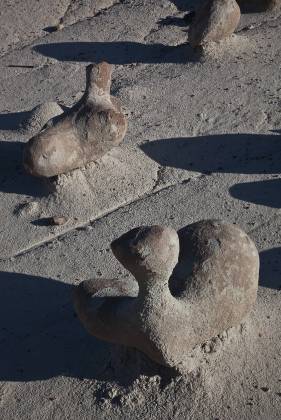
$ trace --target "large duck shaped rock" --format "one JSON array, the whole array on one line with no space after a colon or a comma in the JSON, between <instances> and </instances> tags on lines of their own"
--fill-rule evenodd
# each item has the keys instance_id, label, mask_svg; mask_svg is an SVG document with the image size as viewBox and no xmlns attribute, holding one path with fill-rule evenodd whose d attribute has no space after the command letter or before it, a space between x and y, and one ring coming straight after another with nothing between
<instances>
[{"instance_id":1,"label":"large duck shaped rock","mask_svg":"<svg viewBox=\"0 0 281 420\"><path fill-rule=\"evenodd\" d=\"M251 309L256 299L259 269L259 256L253 241L239 227L220 221L202 221L186 227L178 233L171 228L158 226L136 228L114 241L111 246L115 256L135 277L140 288L137 297L130 293L127 284L114 280L90 280L82 282L74 291L74 305L79 318L89 333L103 340L136 348L158 363L169 366L177 366L194 347L201 344L229 328L239 324Z\"/></svg>"},{"instance_id":2,"label":"large duck shaped rock","mask_svg":"<svg viewBox=\"0 0 281 420\"><path fill-rule=\"evenodd\" d=\"M239 23L241 14L239 6L235 0L206 0L200 8L196 12L195 17L189 29L189 41L192 46L196 47L211 41L216 42L220 41L230 36L236 29Z\"/></svg>"},{"instance_id":3,"label":"large duck shaped rock","mask_svg":"<svg viewBox=\"0 0 281 420\"><path fill-rule=\"evenodd\" d=\"M65 113L51 120L41 132L28 141L24 151L24 167L30 174L41 177L51 177L83 166L90 162L98 159L123 140L127 129L127 120L117 99L110 95L112 68L110 64L104 62L97 65L93 64L86 67L86 90L80 101Z\"/></svg>"}]
</instances>

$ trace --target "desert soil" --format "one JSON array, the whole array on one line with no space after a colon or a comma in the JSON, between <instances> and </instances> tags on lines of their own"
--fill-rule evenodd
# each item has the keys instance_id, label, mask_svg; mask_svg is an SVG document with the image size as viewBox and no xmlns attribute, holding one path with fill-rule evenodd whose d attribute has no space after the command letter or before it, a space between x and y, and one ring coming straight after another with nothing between
<instances>
[{"instance_id":1,"label":"desert soil","mask_svg":"<svg viewBox=\"0 0 281 420\"><path fill-rule=\"evenodd\" d=\"M0 418L13 420L78 419L277 419L281 419L281 197L280 193L281 179L281 78L281 14L244 14L236 33L228 40L199 51L193 51L188 44L188 23L184 17L199 1L171 0L46 0L13 1L2 0L0 16L0 84L0 190L1 212L0 243L0 311L1 317ZM134 281L113 256L110 250L111 241L134 227L146 224L165 224L178 229L190 223L206 218L220 218L240 225L254 240L260 252L261 267L258 300L250 316L238 327L223 333L190 354L189 372L181 373L158 367L136 351L107 344L87 335L74 314L71 297L72 287L86 278L116 277ZM80 170L43 182L24 174L21 161L23 145L51 116L30 111L44 102L56 102L62 107L70 106L81 97L85 83L85 65L102 60L115 64L112 93L121 99L129 121L129 128L124 143L99 161ZM48 221L55 216L65 216L66 223L54 225ZM42 109L57 113L61 108L50 105ZM62 18L63 24L55 31Z\"/></svg>"}]
</instances>

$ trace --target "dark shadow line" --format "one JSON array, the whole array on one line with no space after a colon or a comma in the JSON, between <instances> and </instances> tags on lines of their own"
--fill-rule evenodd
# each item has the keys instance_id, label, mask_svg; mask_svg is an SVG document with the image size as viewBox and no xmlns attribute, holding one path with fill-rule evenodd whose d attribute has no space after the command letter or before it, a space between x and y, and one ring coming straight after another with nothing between
<instances>
[{"instance_id":1,"label":"dark shadow line","mask_svg":"<svg viewBox=\"0 0 281 420\"><path fill-rule=\"evenodd\" d=\"M54 58L60 61L95 62L107 61L112 64L151 63L175 63L198 62L201 57L198 51L196 51L188 44L183 44L179 46L169 46L162 44L144 44L136 42L66 42L45 44L41 44L34 47L35 51L45 56Z\"/></svg>"}]
</instances>

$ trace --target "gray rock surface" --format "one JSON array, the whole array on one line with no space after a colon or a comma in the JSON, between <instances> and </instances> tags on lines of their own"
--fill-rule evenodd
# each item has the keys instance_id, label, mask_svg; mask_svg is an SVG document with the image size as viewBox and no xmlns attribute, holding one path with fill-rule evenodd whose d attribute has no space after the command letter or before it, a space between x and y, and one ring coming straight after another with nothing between
<instances>
[{"instance_id":1,"label":"gray rock surface","mask_svg":"<svg viewBox=\"0 0 281 420\"><path fill-rule=\"evenodd\" d=\"M5 2L0 19L2 28L8 28L10 34L1 38L0 156L1 248L0 272L1 320L0 402L2 418L25 419L105 419L182 418L280 419L280 300L281 274L280 165L280 14L275 12L243 14L235 36L218 46L207 48L202 57L194 54L186 43L188 25L183 15L196 8L200 1L129 1L117 3L100 13L83 14L78 1L72 3L81 13L61 30L49 33L42 29L56 25L70 4L59 2L59 10L52 9L52 1L39 2L38 14L33 2ZM110 242L136 226L157 224L169 225L175 229L207 218L219 218L239 225L255 242L260 253L261 269L257 302L248 318L238 327L210 340L190 355L190 374L178 376L143 359L139 354L96 340L85 332L73 312L71 298L72 286L91 278L120 278L136 294L138 285L110 253ZM96 164L90 164L85 169L89 183L80 169L51 181L52 194L45 197L41 183L23 173L21 167L22 147L31 135L20 130L21 123L36 105L51 101L70 108L82 96L85 84L85 66L96 60L106 60L115 65L111 92L124 104L129 121L125 142ZM64 226L50 226L45 220L58 215L70 218Z\"/></svg>"}]
</instances>

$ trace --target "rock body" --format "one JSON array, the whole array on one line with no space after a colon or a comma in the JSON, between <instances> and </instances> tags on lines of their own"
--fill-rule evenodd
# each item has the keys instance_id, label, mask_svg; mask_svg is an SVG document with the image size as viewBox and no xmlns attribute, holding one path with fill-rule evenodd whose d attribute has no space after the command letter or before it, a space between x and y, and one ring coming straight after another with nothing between
<instances>
[{"instance_id":1,"label":"rock body","mask_svg":"<svg viewBox=\"0 0 281 420\"><path fill-rule=\"evenodd\" d=\"M169 366L175 366L181 363L184 355L188 354L196 345L200 345L227 329L240 323L250 310L256 299L259 269L259 257L256 247L249 237L239 227L220 221L202 221L186 227L178 233L171 228L158 226L136 228L114 241L111 246L115 256L135 277L139 286L138 296L129 295L127 288L115 280L90 280L82 282L74 291L74 305L79 318L89 333L103 340L136 348L158 363Z\"/></svg>"},{"instance_id":2,"label":"rock body","mask_svg":"<svg viewBox=\"0 0 281 420\"><path fill-rule=\"evenodd\" d=\"M21 130L28 133L28 134L33 135L37 134L45 125L50 120L54 118L63 113L63 109L55 102L47 102L38 105L31 110L27 118L22 122L21 126Z\"/></svg>"},{"instance_id":3,"label":"rock body","mask_svg":"<svg viewBox=\"0 0 281 420\"><path fill-rule=\"evenodd\" d=\"M237 0L242 12L263 12L280 9L281 7L281 0Z\"/></svg>"},{"instance_id":4,"label":"rock body","mask_svg":"<svg viewBox=\"0 0 281 420\"><path fill-rule=\"evenodd\" d=\"M236 29L239 23L241 14L239 6L235 0L207 0L197 12L189 30L189 42L194 47L199 46L206 42L212 41L217 42L230 36Z\"/></svg>"},{"instance_id":5,"label":"rock body","mask_svg":"<svg viewBox=\"0 0 281 420\"><path fill-rule=\"evenodd\" d=\"M86 91L80 101L72 108L64 114L53 119L47 125L40 133L29 140L24 151L24 167L30 174L41 177L50 177L73 170L101 157L113 147L119 144L124 138L127 128L127 121L116 98L110 97L112 66L104 62L97 65L89 65L86 69Z\"/></svg>"}]
</instances>

